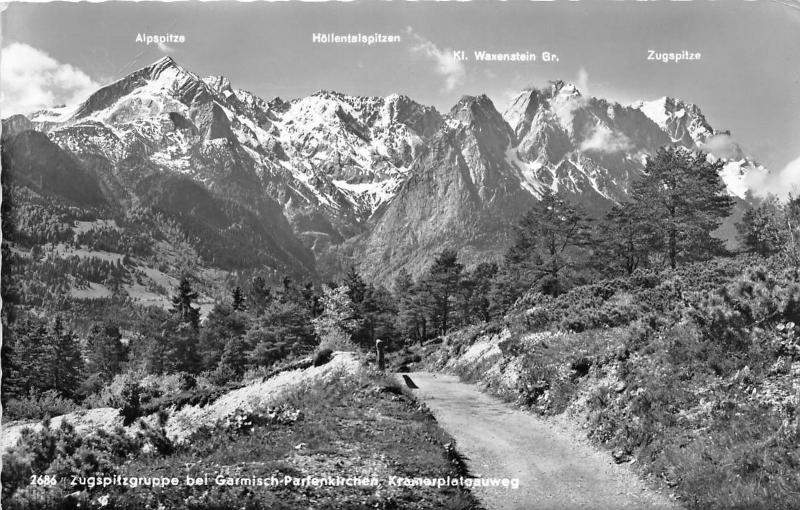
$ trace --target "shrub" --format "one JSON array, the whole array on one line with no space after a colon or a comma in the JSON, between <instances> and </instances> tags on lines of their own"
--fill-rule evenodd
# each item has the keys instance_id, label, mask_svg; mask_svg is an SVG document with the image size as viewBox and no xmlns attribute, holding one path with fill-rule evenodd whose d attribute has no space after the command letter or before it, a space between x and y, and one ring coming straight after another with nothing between
<instances>
[{"instance_id":1,"label":"shrub","mask_svg":"<svg viewBox=\"0 0 800 510\"><path fill-rule=\"evenodd\" d=\"M141 404L141 396L142 388L137 382L131 381L126 384L121 393L122 404L120 414L123 418L123 425L129 425L137 418L143 415L143 412Z\"/></svg>"},{"instance_id":2,"label":"shrub","mask_svg":"<svg viewBox=\"0 0 800 510\"><path fill-rule=\"evenodd\" d=\"M322 348L315 353L313 357L313 366L317 367L325 364L329 362L332 358L333 350L329 348Z\"/></svg>"},{"instance_id":3,"label":"shrub","mask_svg":"<svg viewBox=\"0 0 800 510\"><path fill-rule=\"evenodd\" d=\"M329 349L333 351L350 352L355 352L359 350L357 345L353 342L349 336L340 332L332 332L325 335L321 340L318 349Z\"/></svg>"},{"instance_id":4,"label":"shrub","mask_svg":"<svg viewBox=\"0 0 800 510\"><path fill-rule=\"evenodd\" d=\"M85 434L79 434L71 424L64 420L58 428L52 428L46 420L39 431L25 429L17 443L3 457L2 483L3 487L3 506L14 508L78 508L82 505L68 505L67 496L60 485L36 487L30 485L30 475L47 474L59 480L69 480L74 476L114 476L123 463L142 453L150 451L169 456L174 450L174 446L166 436L163 427L150 427L143 424L141 430L134 434L128 433L122 426L111 432L101 429ZM101 487L84 487L84 494L104 491Z\"/></svg>"},{"instance_id":5,"label":"shrub","mask_svg":"<svg viewBox=\"0 0 800 510\"><path fill-rule=\"evenodd\" d=\"M56 390L49 390L39 393L32 389L29 394L21 399L10 399L4 408L5 419L27 419L40 420L46 418L62 415L79 410L82 407L70 399L63 398Z\"/></svg>"}]
</instances>

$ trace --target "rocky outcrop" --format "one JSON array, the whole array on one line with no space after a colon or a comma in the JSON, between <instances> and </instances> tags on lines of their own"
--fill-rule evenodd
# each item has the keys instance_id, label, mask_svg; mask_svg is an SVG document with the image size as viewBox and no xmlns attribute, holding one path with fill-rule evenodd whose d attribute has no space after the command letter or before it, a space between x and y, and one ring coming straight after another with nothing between
<instances>
[{"instance_id":1,"label":"rocky outcrop","mask_svg":"<svg viewBox=\"0 0 800 510\"><path fill-rule=\"evenodd\" d=\"M437 133L415 161L408 178L385 208L355 249L362 271L373 277L384 280L404 267L414 274L420 274L430 262L433 254L445 247L460 250L462 262L473 263L493 258L503 249L511 226L532 204L534 197L522 188L515 171L503 157L513 141L513 133L486 96L462 98L450 113L451 123Z\"/></svg>"}]
</instances>

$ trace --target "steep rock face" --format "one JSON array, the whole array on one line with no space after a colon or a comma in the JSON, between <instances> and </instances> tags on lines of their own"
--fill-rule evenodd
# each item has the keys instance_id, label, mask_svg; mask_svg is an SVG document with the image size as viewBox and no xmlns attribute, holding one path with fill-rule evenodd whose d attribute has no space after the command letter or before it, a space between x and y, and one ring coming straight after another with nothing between
<instances>
[{"instance_id":1,"label":"steep rock face","mask_svg":"<svg viewBox=\"0 0 800 510\"><path fill-rule=\"evenodd\" d=\"M511 155L527 188L534 194L544 186L562 191L586 203L590 209L602 209L604 202L617 201L625 196L631 183L640 173L643 168L646 156L670 141L666 134L639 110L600 99L583 97L573 85L559 81L551 83L549 88L525 90L514 99L504 115L517 136L518 143Z\"/></svg>"},{"instance_id":2,"label":"steep rock face","mask_svg":"<svg viewBox=\"0 0 800 510\"><path fill-rule=\"evenodd\" d=\"M32 129L33 125L28 118L20 114L16 114L2 120L2 140L4 141L13 137L23 131Z\"/></svg>"},{"instance_id":3,"label":"steep rock face","mask_svg":"<svg viewBox=\"0 0 800 510\"><path fill-rule=\"evenodd\" d=\"M356 247L354 259L362 261L360 267L366 274L378 278L387 278L404 267L413 274L420 274L431 261L432 254L444 248L459 249L462 261L469 263L487 260L498 252L497 247L505 246L509 228L533 203L534 197L523 189L513 167L503 157L514 139L514 134L486 96L462 98L451 111L446 126L438 132L412 166L409 178L403 184L395 197L380 213L369 233Z\"/></svg>"}]
</instances>

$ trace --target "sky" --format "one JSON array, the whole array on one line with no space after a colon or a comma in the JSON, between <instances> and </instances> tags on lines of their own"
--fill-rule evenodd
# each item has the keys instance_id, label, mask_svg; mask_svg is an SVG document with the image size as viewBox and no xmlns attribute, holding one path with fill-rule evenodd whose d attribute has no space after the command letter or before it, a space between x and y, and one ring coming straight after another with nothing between
<instances>
[{"instance_id":1,"label":"sky","mask_svg":"<svg viewBox=\"0 0 800 510\"><path fill-rule=\"evenodd\" d=\"M561 79L575 83L582 93L626 104L640 99L649 100L667 95L698 104L714 129L728 130L745 151L776 173L796 173L800 183L800 2L793 0L654 2L628 0L617 2L428 2L276 3L254 2L170 3L138 2L11 4L2 12L2 54L0 62L0 108L3 117L57 104L78 102L95 89L167 55L197 75L226 75L233 84L267 99L300 97L323 89L363 95L404 94L446 112L462 95L487 93L501 112L513 95L528 86L545 86L549 80ZM368 45L313 43L312 33L399 35L400 42ZM473 51L536 53L536 62L478 62ZM701 53L700 60L666 63L647 59L649 51ZM148 44L136 41L138 35L170 34L185 36L184 43ZM557 55L559 61L543 62L543 51ZM455 60L453 51L465 51L466 61Z\"/></svg>"}]
</instances>

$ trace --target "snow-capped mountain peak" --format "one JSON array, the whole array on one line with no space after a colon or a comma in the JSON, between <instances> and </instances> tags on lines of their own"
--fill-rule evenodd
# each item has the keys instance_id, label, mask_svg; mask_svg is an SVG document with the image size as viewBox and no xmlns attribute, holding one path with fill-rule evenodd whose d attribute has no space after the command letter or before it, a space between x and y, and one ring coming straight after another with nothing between
<instances>
[{"instance_id":1,"label":"snow-capped mountain peak","mask_svg":"<svg viewBox=\"0 0 800 510\"><path fill-rule=\"evenodd\" d=\"M679 99L665 96L652 101L640 101L633 103L631 107L638 109L654 122L662 129L669 134L673 142L688 145L698 145L704 143L714 132L699 107L694 104L685 102Z\"/></svg>"},{"instance_id":2,"label":"snow-capped mountain peak","mask_svg":"<svg viewBox=\"0 0 800 510\"><path fill-rule=\"evenodd\" d=\"M466 219L476 232L490 226L493 247L505 227L546 189L559 190L597 211L625 198L632 182L644 171L647 156L668 144L707 151L727 161L722 176L733 194L744 194L745 175L756 167L726 133L714 132L697 106L668 97L627 106L583 95L574 84L556 80L541 88L527 88L516 95L502 115L487 95L463 96L445 115L404 95L360 96L325 90L298 99L263 99L248 91L237 89L224 75L201 78L166 57L98 90L82 103L32 115L30 125L79 158L105 158L111 166L135 172L180 173L211 189L228 189L231 185L264 194L280 206L296 233L318 253L363 233L386 232L396 228L406 232L409 244L416 243L419 225L407 225L411 208L418 208L420 222L426 214L452 222L436 231L446 237ZM382 239L380 258L402 252ZM26 129L28 125L23 119L14 119L13 129Z\"/></svg>"}]
</instances>

